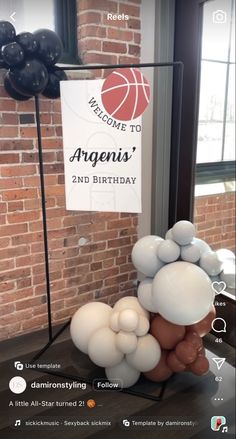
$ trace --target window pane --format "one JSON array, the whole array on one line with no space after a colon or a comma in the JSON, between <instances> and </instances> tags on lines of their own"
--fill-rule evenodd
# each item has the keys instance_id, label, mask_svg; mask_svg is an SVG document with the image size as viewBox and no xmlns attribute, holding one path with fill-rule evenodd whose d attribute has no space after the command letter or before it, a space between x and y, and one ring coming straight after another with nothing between
<instances>
[{"instance_id":1,"label":"window pane","mask_svg":"<svg viewBox=\"0 0 236 439\"><path fill-rule=\"evenodd\" d=\"M235 65L230 65L229 78L228 98L227 105L226 127L225 132L225 141L224 156L224 160L235 160Z\"/></svg>"},{"instance_id":2,"label":"window pane","mask_svg":"<svg viewBox=\"0 0 236 439\"><path fill-rule=\"evenodd\" d=\"M197 156L197 163L212 162L221 160L222 152L223 119L224 111L225 90L226 72L226 66L225 64L202 61L201 70L200 102L198 133Z\"/></svg>"},{"instance_id":3,"label":"window pane","mask_svg":"<svg viewBox=\"0 0 236 439\"><path fill-rule=\"evenodd\" d=\"M15 12L14 18L15 20L14 25L16 29L17 33L24 31L29 31L31 32L41 28L46 28L54 30L55 27L54 0L0 0L0 19L4 19L11 22L10 15Z\"/></svg>"},{"instance_id":4,"label":"window pane","mask_svg":"<svg viewBox=\"0 0 236 439\"><path fill-rule=\"evenodd\" d=\"M208 1L204 4L203 17L202 51L202 58L223 61L227 61L228 57L229 39L230 22L231 14L231 0L214 0L212 1Z\"/></svg>"}]
</instances>

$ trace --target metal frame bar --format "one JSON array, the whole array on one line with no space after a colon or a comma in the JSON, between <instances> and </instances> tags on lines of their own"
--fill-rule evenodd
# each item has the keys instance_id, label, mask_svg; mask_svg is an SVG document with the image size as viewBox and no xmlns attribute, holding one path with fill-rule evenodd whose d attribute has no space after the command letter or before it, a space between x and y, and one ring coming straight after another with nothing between
<instances>
[{"instance_id":1,"label":"metal frame bar","mask_svg":"<svg viewBox=\"0 0 236 439\"><path fill-rule=\"evenodd\" d=\"M41 197L41 201L43 228L44 251L45 259L46 292L47 302L48 326L48 341L44 347L32 358L31 363L37 361L41 356L51 345L66 328L69 324L70 320L66 322L58 332L54 336L53 334L51 302L50 277L50 269L49 264L47 222L46 202L44 176L43 155L43 150L40 119L40 104L39 97L35 95L35 109L37 130L38 148ZM175 165L177 168L179 154L180 144L181 116L182 104L183 76L183 62L176 62L144 63L137 64L91 65L85 65L69 67L65 67L64 70L74 70L78 71L83 70L94 70L130 68L144 68L171 67L177 74L177 78L178 89L176 95L175 94L177 113L177 123L174 134L176 142L176 148L175 155L176 161ZM122 389L123 392L148 399L159 401L163 394L165 389L165 384L164 384L158 397L129 389ZM49 372L48 370L38 369L39 370L49 374L69 379L83 381L91 384L91 380L82 378L59 372ZM174 210L172 213L176 218L176 203L175 201ZM175 178L177 179L179 174L175 174ZM177 187L177 180L176 182L176 189Z\"/></svg>"}]
</instances>

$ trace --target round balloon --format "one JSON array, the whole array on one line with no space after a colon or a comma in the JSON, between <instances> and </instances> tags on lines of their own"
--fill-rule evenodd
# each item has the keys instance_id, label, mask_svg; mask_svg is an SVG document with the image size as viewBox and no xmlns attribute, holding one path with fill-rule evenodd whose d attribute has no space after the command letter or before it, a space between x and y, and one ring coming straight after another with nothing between
<instances>
[{"instance_id":1,"label":"round balloon","mask_svg":"<svg viewBox=\"0 0 236 439\"><path fill-rule=\"evenodd\" d=\"M10 71L9 78L13 86L19 93L29 95L36 95L42 92L46 86L48 79L48 73L46 68L43 63L36 59L27 60L22 66L12 68Z\"/></svg>"},{"instance_id":2,"label":"round balloon","mask_svg":"<svg viewBox=\"0 0 236 439\"><path fill-rule=\"evenodd\" d=\"M147 318L149 318L149 312L142 307L139 302L137 298L133 296L127 296L118 300L115 304L113 308L113 312L119 312L127 309L131 309L136 311L137 313L142 315L146 317Z\"/></svg>"},{"instance_id":3,"label":"round balloon","mask_svg":"<svg viewBox=\"0 0 236 439\"><path fill-rule=\"evenodd\" d=\"M38 43L37 55L47 66L51 66L55 64L60 58L62 54L63 50L63 46L61 41L57 34L51 30L47 29L40 29L36 31L35 30L34 35Z\"/></svg>"},{"instance_id":4,"label":"round balloon","mask_svg":"<svg viewBox=\"0 0 236 439\"><path fill-rule=\"evenodd\" d=\"M189 244L181 247L181 259L188 262L195 263L200 259L201 253L201 252L198 246L193 243L191 243Z\"/></svg>"},{"instance_id":5,"label":"round balloon","mask_svg":"<svg viewBox=\"0 0 236 439\"><path fill-rule=\"evenodd\" d=\"M153 235L149 235L142 238L137 241L134 246L131 253L132 261L136 269L148 277L153 277L157 272L164 264L157 256L157 249L160 243L164 240L157 236Z\"/></svg>"},{"instance_id":6,"label":"round balloon","mask_svg":"<svg viewBox=\"0 0 236 439\"><path fill-rule=\"evenodd\" d=\"M211 276L215 276L219 274L222 271L223 267L222 261L219 258L216 252L212 251L208 251L210 252L206 252L201 256L200 261L200 266L207 274Z\"/></svg>"},{"instance_id":7,"label":"round balloon","mask_svg":"<svg viewBox=\"0 0 236 439\"><path fill-rule=\"evenodd\" d=\"M211 331L211 325L216 315L216 311L214 306L213 305L210 311L202 320L195 324L188 327L187 326L187 331L194 332L195 332L201 337L205 336L205 335Z\"/></svg>"},{"instance_id":8,"label":"round balloon","mask_svg":"<svg viewBox=\"0 0 236 439\"><path fill-rule=\"evenodd\" d=\"M30 96L22 95L16 91L9 80L9 72L7 72L4 79L4 85L5 89L11 98L12 98L19 101L25 101L30 99L32 97Z\"/></svg>"},{"instance_id":9,"label":"round balloon","mask_svg":"<svg viewBox=\"0 0 236 439\"><path fill-rule=\"evenodd\" d=\"M49 74L47 86L45 88L42 94L46 97L50 98L51 99L55 99L60 97L60 81L64 81L67 80L67 76L65 72L61 69L58 67L56 67L49 70L48 73Z\"/></svg>"},{"instance_id":10,"label":"round balloon","mask_svg":"<svg viewBox=\"0 0 236 439\"><path fill-rule=\"evenodd\" d=\"M191 240L191 244L192 244L198 247L200 251L200 255L204 254L206 252L211 251L211 247L203 240L194 237L192 241Z\"/></svg>"},{"instance_id":11,"label":"round balloon","mask_svg":"<svg viewBox=\"0 0 236 439\"><path fill-rule=\"evenodd\" d=\"M91 335L99 329L103 327L109 326L110 317L112 309L109 305L99 302L90 302L78 309L72 318L70 328L70 332L72 340L76 347L85 353L88 353L88 343Z\"/></svg>"},{"instance_id":12,"label":"round balloon","mask_svg":"<svg viewBox=\"0 0 236 439\"><path fill-rule=\"evenodd\" d=\"M15 66L22 63L24 59L24 52L21 47L17 42L12 42L2 47L1 52L3 61L10 66Z\"/></svg>"},{"instance_id":13,"label":"round balloon","mask_svg":"<svg viewBox=\"0 0 236 439\"><path fill-rule=\"evenodd\" d=\"M172 228L168 230L165 235L165 239L168 239L173 240L172 229Z\"/></svg>"},{"instance_id":14,"label":"round balloon","mask_svg":"<svg viewBox=\"0 0 236 439\"><path fill-rule=\"evenodd\" d=\"M131 332L135 330L136 329L138 325L139 315L135 310L127 308L127 309L120 311L118 321L120 329L127 332Z\"/></svg>"},{"instance_id":15,"label":"round balloon","mask_svg":"<svg viewBox=\"0 0 236 439\"><path fill-rule=\"evenodd\" d=\"M139 315L139 318L138 325L134 332L138 336L142 336L147 334L149 330L150 325L149 322L148 318L142 315Z\"/></svg>"},{"instance_id":16,"label":"round balloon","mask_svg":"<svg viewBox=\"0 0 236 439\"><path fill-rule=\"evenodd\" d=\"M154 306L152 302L152 285L153 279L151 278L146 278L139 284L137 293L139 302L140 302L143 307L147 310L151 312L153 312L155 311Z\"/></svg>"},{"instance_id":17,"label":"round balloon","mask_svg":"<svg viewBox=\"0 0 236 439\"><path fill-rule=\"evenodd\" d=\"M189 370L196 375L200 376L205 374L208 372L209 368L209 362L207 358L203 356L199 355L197 358L193 363L189 365Z\"/></svg>"},{"instance_id":18,"label":"round balloon","mask_svg":"<svg viewBox=\"0 0 236 439\"><path fill-rule=\"evenodd\" d=\"M38 43L35 37L32 33L28 32L22 32L17 35L16 38L17 43L22 47L26 55L32 55L37 51L38 45Z\"/></svg>"},{"instance_id":19,"label":"round balloon","mask_svg":"<svg viewBox=\"0 0 236 439\"><path fill-rule=\"evenodd\" d=\"M159 344L156 340L150 333L146 335L138 338L138 342L137 347L132 353L126 355L126 359L129 365L142 372L146 372L152 369L156 366L160 359L161 354L161 350Z\"/></svg>"},{"instance_id":20,"label":"round balloon","mask_svg":"<svg viewBox=\"0 0 236 439\"><path fill-rule=\"evenodd\" d=\"M112 312L110 318L110 320L109 325L112 330L116 332L119 332L120 331L119 322L119 312Z\"/></svg>"},{"instance_id":21,"label":"round balloon","mask_svg":"<svg viewBox=\"0 0 236 439\"><path fill-rule=\"evenodd\" d=\"M112 367L107 367L105 370L106 375L109 381L116 382L118 383L118 385L122 384L122 387L125 388L132 386L137 382L140 376L140 372L136 369L131 366L127 363L126 359L123 359L120 363Z\"/></svg>"},{"instance_id":22,"label":"round balloon","mask_svg":"<svg viewBox=\"0 0 236 439\"><path fill-rule=\"evenodd\" d=\"M97 330L90 336L88 344L88 354L91 360L97 365L101 367L109 367L114 366L122 361L124 355L118 348L116 344L116 334L108 327L104 327Z\"/></svg>"},{"instance_id":23,"label":"round balloon","mask_svg":"<svg viewBox=\"0 0 236 439\"><path fill-rule=\"evenodd\" d=\"M167 321L161 316L156 316L151 323L150 332L157 340L160 344L161 348L168 349L172 349L184 338L185 334L185 326L180 325L176 325Z\"/></svg>"},{"instance_id":24,"label":"round balloon","mask_svg":"<svg viewBox=\"0 0 236 439\"><path fill-rule=\"evenodd\" d=\"M4 20L0 20L0 47L13 41L14 41L16 33L15 30L14 26L9 22Z\"/></svg>"},{"instance_id":25,"label":"round balloon","mask_svg":"<svg viewBox=\"0 0 236 439\"><path fill-rule=\"evenodd\" d=\"M216 251L218 258L224 263L225 261L229 261L229 260L235 263L235 255L231 250L225 249L220 249Z\"/></svg>"},{"instance_id":26,"label":"round balloon","mask_svg":"<svg viewBox=\"0 0 236 439\"><path fill-rule=\"evenodd\" d=\"M193 331L187 331L186 335L185 336L184 340L192 344L192 346L196 349L199 354L200 350L201 352L203 347L203 343L202 339L198 333Z\"/></svg>"},{"instance_id":27,"label":"round balloon","mask_svg":"<svg viewBox=\"0 0 236 439\"><path fill-rule=\"evenodd\" d=\"M181 245L185 245L190 244L190 243L194 237L196 232L195 227L191 222L184 220L182 220L178 222L173 226L172 231L173 240L177 242L177 243Z\"/></svg>"},{"instance_id":28,"label":"round balloon","mask_svg":"<svg viewBox=\"0 0 236 439\"><path fill-rule=\"evenodd\" d=\"M156 275L153 281L152 299L156 310L167 320L178 325L190 325L198 322L204 318L209 312L212 306L214 297L214 293L211 287L211 281L208 275L199 267L193 264L187 262L177 261L162 268Z\"/></svg>"},{"instance_id":29,"label":"round balloon","mask_svg":"<svg viewBox=\"0 0 236 439\"><path fill-rule=\"evenodd\" d=\"M167 239L159 244L157 251L157 254L160 260L166 263L170 263L175 261L179 258L180 254L180 247L173 241L169 239Z\"/></svg>"},{"instance_id":30,"label":"round balloon","mask_svg":"<svg viewBox=\"0 0 236 439\"><path fill-rule=\"evenodd\" d=\"M122 353L127 354L132 352L136 349L137 345L137 336L133 333L129 333L122 331L120 331L116 336L116 345L117 347Z\"/></svg>"},{"instance_id":31,"label":"round balloon","mask_svg":"<svg viewBox=\"0 0 236 439\"><path fill-rule=\"evenodd\" d=\"M182 362L180 361L176 355L175 351L172 351L168 353L167 358L167 364L170 369L174 372L182 372L186 370L186 365Z\"/></svg>"},{"instance_id":32,"label":"round balloon","mask_svg":"<svg viewBox=\"0 0 236 439\"><path fill-rule=\"evenodd\" d=\"M222 268L224 269L220 275L220 279L225 282L227 287L235 289L236 285L236 280L235 265L235 261L232 262L232 260L226 260L223 264Z\"/></svg>"},{"instance_id":33,"label":"round balloon","mask_svg":"<svg viewBox=\"0 0 236 439\"><path fill-rule=\"evenodd\" d=\"M159 363L153 369L149 371L144 373L144 376L148 379L155 382L161 382L167 380L173 373L173 372L167 364L167 359L168 351L162 349L161 356Z\"/></svg>"},{"instance_id":34,"label":"round balloon","mask_svg":"<svg viewBox=\"0 0 236 439\"><path fill-rule=\"evenodd\" d=\"M175 349L175 352L178 359L183 363L187 365L194 362L196 360L197 356L197 350L194 345L191 342L184 340L177 344L177 345Z\"/></svg>"}]
</instances>

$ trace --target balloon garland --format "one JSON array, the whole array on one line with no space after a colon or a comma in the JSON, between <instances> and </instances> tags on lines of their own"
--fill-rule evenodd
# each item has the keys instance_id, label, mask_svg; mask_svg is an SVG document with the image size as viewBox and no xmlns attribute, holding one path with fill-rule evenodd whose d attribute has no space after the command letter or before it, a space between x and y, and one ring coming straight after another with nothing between
<instances>
[{"instance_id":1,"label":"balloon garland","mask_svg":"<svg viewBox=\"0 0 236 439\"><path fill-rule=\"evenodd\" d=\"M0 23L0 68L8 69L7 70L4 80L5 89L11 98L21 101L27 100L41 93L47 98L54 99L60 97L60 81L67 80L66 73L59 67L54 65L59 61L63 51L63 46L61 41L57 34L51 30L47 29L42 29L38 30L33 33L27 32L22 32L17 35L14 27L10 22L1 20Z\"/></svg>"},{"instance_id":2,"label":"balloon garland","mask_svg":"<svg viewBox=\"0 0 236 439\"><path fill-rule=\"evenodd\" d=\"M142 372L149 381L160 382L166 380L174 373L187 371L200 376L208 372L210 363L206 357L202 339L210 330L216 314L214 303L214 284L221 286L224 282L229 287L235 287L232 274L235 269L235 255L225 248L214 253L206 242L195 237L195 227L190 221L179 221L166 234L165 239L152 235L146 236L138 240L134 246L131 254L133 263L137 270L147 276L139 285L136 297L127 296L121 299L112 307L100 302L91 302L81 307L73 316L70 329L72 341L78 349L87 354L94 363L104 368L107 378L122 384L124 388L134 385L138 380Z\"/></svg>"}]
</instances>

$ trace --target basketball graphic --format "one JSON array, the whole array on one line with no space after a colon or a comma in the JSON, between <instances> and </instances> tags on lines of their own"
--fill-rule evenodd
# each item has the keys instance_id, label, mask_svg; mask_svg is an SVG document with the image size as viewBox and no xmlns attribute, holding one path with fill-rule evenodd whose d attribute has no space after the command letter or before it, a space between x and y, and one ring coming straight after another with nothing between
<instances>
[{"instance_id":1,"label":"basketball graphic","mask_svg":"<svg viewBox=\"0 0 236 439\"><path fill-rule=\"evenodd\" d=\"M94 399L91 399L87 400L87 407L90 408L94 408L96 405L96 403Z\"/></svg>"},{"instance_id":2,"label":"basketball graphic","mask_svg":"<svg viewBox=\"0 0 236 439\"><path fill-rule=\"evenodd\" d=\"M131 121L141 115L145 110L149 102L150 96L150 87L148 82L140 70L133 68L124 68L113 72L106 78L103 84L101 94L103 106L108 113L117 120L124 121Z\"/></svg>"}]
</instances>

